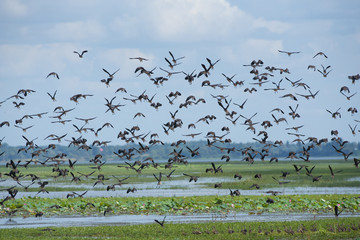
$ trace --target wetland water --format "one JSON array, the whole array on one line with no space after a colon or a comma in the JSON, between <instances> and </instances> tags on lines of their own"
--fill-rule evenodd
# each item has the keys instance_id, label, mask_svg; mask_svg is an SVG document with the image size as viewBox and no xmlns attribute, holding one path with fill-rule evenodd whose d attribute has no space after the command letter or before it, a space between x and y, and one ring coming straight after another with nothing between
<instances>
[{"instance_id":1,"label":"wetland water","mask_svg":"<svg viewBox=\"0 0 360 240\"><path fill-rule=\"evenodd\" d=\"M57 217L45 218L47 217L37 218L33 217L23 218L14 218L10 219L6 218L0 219L0 229L9 228L35 228L39 227L43 228L50 227L74 227L89 226L112 225L114 226L119 225L125 225L148 224L154 223L154 219L162 220L164 216L156 215L119 215L115 216L79 216ZM183 215L167 215L166 220L167 223L189 223L214 222L218 221L221 222L235 222L256 221L260 222L275 221L294 221L309 220L330 218L334 218L334 214L322 214L300 213L288 213L290 214L282 213L265 213L257 215L258 214L240 213L230 213L226 214L205 214ZM353 214L343 213L338 217L359 217L360 214Z\"/></svg>"},{"instance_id":2,"label":"wetland water","mask_svg":"<svg viewBox=\"0 0 360 240\"><path fill-rule=\"evenodd\" d=\"M187 180L176 180L164 182L160 187L153 183L126 184L122 187L118 188L114 191L108 191L104 190L104 186L98 186L94 189L92 185L84 184L71 185L64 183L56 183L56 187L66 188L73 187L76 192L82 193L87 189L91 189L83 197L153 197L192 196L229 195L229 189L219 189L209 188L205 183L211 183L218 182L218 179L212 178L202 178L201 182L194 183L189 185ZM8 218L0 218L0 228L11 228L58 227L81 226L115 225L148 224L154 223L154 219L162 219L164 216L154 215L110 215L108 216L85 216L45 217L38 218L32 217L24 218L18 217L10 219ZM179 223L193 223L215 221L227 222L236 221L289 221L310 220L324 218L334 218L334 214L288 213L263 213L259 215L246 213L230 213L226 215L214 214L172 215L167 216L166 222ZM269 190L281 192L281 195L342 194L356 194L360 193L360 187L277 187L277 188L254 190L240 190L241 195L269 195L265 192ZM28 196L33 197L37 196L43 198L65 198L70 191L50 191L50 193L37 193L38 187L34 187L35 192L20 192L16 195L16 199ZM9 180L0 183L1 188L14 186L14 182ZM341 213L340 217L359 217L360 214ZM138 191L127 194L125 190L129 187L136 187ZM4 198L9 194L5 191L0 191L0 198ZM177 186L186 186L178 190ZM229 178L225 181L232 181Z\"/></svg>"},{"instance_id":3,"label":"wetland water","mask_svg":"<svg viewBox=\"0 0 360 240\"><path fill-rule=\"evenodd\" d=\"M86 184L79 184L57 183L47 178L51 185L61 188L71 188L78 193L82 193L87 189L91 189L83 197L166 197L197 196L220 195L229 195L229 189L210 188L205 184L221 182L230 182L237 181L230 178L209 178L201 178L201 182L189 184L188 180L179 180L165 181L159 186L153 182L149 183L125 184L114 191L106 191L106 185L97 185L94 189L92 185ZM301 195L324 194L360 194L360 184L359 187L279 187L268 189L240 190L241 195L264 195L269 190L281 192L282 195ZM39 187L34 185L33 189L37 190L35 191L27 192L19 191L16 196L17 198L28 197L57 198L65 198L70 191L50 191L50 193L38 193ZM0 183L0 188L5 188L15 186L17 185L11 180L7 180ZM129 187L138 189L136 192L127 194L126 191ZM4 198L9 194L5 191L0 191L0 198ZM24 185L30 184L30 181L23 181ZM350 179L354 181L359 179Z\"/></svg>"}]
</instances>

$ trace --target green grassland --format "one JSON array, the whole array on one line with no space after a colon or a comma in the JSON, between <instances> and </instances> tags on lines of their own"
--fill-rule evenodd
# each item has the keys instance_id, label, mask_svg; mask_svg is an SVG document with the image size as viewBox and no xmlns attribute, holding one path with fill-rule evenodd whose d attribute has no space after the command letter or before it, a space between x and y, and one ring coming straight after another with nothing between
<instances>
[{"instance_id":1,"label":"green grassland","mask_svg":"<svg viewBox=\"0 0 360 240\"><path fill-rule=\"evenodd\" d=\"M153 174L158 175L160 171L164 175L176 170L170 179L163 176L163 182L181 180L187 180L175 188L186 188L191 184L200 184L206 188L214 188L214 182L222 183L222 188L241 189L249 189L251 185L258 184L260 189L296 187L359 187L359 181L348 181L359 176L359 169L355 167L352 161L336 160L326 160L307 162L295 160L273 163L256 161L253 165L240 161L220 162L214 163L217 167L221 165L223 172L213 173L204 171L208 168L212 168L210 162L203 163L179 164L174 164L172 169L166 169L162 166L155 168L151 166L143 168L140 174L130 168L126 168L127 164L106 164L99 169L93 169L94 165L77 165L72 169L65 165L59 167L80 176L78 172L87 174L95 170L95 173L87 178L82 177L79 183L71 182L72 176L54 178L53 166L30 165L27 169L19 168L20 173L25 176L20 181L30 181L31 177L26 175L31 173L36 175L43 181L48 179L49 183L45 188L49 191L59 191L102 190L118 181L114 176L121 178L129 177L117 191L125 189L132 184L141 183L149 183L154 189L157 185ZM341 210L348 213L359 213L360 201L359 195L353 194L334 194L332 195L295 195L223 196L161 197L128 197L124 198L112 197L82 198L78 197L65 199L40 197L30 197L18 198L5 201L0 207L0 217L5 218L14 217L33 217L38 213L44 213L43 217L80 215L85 216L95 216L127 214L186 214L209 213L230 214L239 212L251 214L274 213L324 213L333 214L335 205ZM126 226L77 227L38 229L6 229L0 230L0 239L56 239L60 238L69 239L119 239L264 239L330 239L342 239L346 238L355 239L360 236L360 218L337 218L332 219L298 222L272 222L260 223L256 222L232 223L215 222L194 224L180 224L166 223L164 228L157 224ZM307 175L304 167L297 175L294 165L306 165L310 169L315 166L311 176L321 176L319 181L313 182L312 177ZM106 179L101 187L93 188L99 174L103 174ZM11 170L4 166L0 166L1 179L10 179L5 174ZM183 173L200 177L198 183L188 182L188 178ZM16 181L10 180L19 191L25 191ZM26 191L39 191L39 185L35 184ZM335 177L330 175L329 164L334 169ZM234 174L240 174L243 178L239 180L234 179ZM281 177L282 171L291 173L285 178ZM281 185L272 178L290 183ZM262 174L262 179L254 178L255 174ZM214 178L211 184L205 180L209 178ZM75 185L81 185L86 186L79 188ZM61 183L68 187L60 187ZM269 202L270 198L274 203Z\"/></svg>"},{"instance_id":2,"label":"green grassland","mask_svg":"<svg viewBox=\"0 0 360 240\"><path fill-rule=\"evenodd\" d=\"M222 184L222 188L241 189L247 189L254 184L258 184L262 188L270 188L279 187L279 183L272 178L274 177L281 181L289 181L281 187L356 187L360 186L359 181L348 181L350 180L359 177L360 169L355 167L352 161L336 160L321 160L309 162L295 160L293 161L280 161L277 163L273 163L257 161L253 164L249 164L239 161L221 162L215 163L216 167L221 166L223 172L213 173L204 171L208 168L212 168L210 162L204 163L192 163L187 165L181 164L174 164L171 169L166 169L162 166L155 168L151 166L143 168L140 174L130 168L125 164L105 164L100 170L91 168L95 165L75 165L74 169L70 169L67 165L59 166L63 169L67 169L80 179L79 183L71 182L72 178L70 173L65 177L54 177L58 174L52 171L53 167L50 166L32 165L27 168L19 168L20 172L25 176L19 181L32 179L27 174L34 174L40 178L50 180L50 182L47 186L48 191L69 191L75 189L68 186L64 188L58 186L59 183L65 184L69 183L73 186L84 184L88 184L90 188L75 188L78 190L105 190L106 186L118 182L113 176L120 178L130 177L124 183L128 184L145 183L157 183L152 174L158 175L161 171L163 175L162 182L178 180L185 180L190 179L182 174L184 173L200 177L197 183L205 184L209 188L215 187L213 183L208 183L202 179L211 177ZM321 176L319 181L313 182L313 178L307 175L305 168L296 173L294 165L306 165L310 169L315 166L311 176ZM99 174L103 174L106 179L103 186L93 189L92 186L96 181ZM2 175L2 179L6 179L5 173L11 171L3 166L0 169ZM34 184L28 191L38 191L38 185ZM176 188L185 188L194 182L176 186ZM87 178L78 173L88 174L95 170L95 173ZM241 180L234 180L234 174L238 174L242 176ZM168 174L173 170L175 170L170 179L163 176ZM333 169L335 177L330 175L329 164ZM282 171L290 174L285 178L281 177ZM261 179L253 178L258 172L262 175ZM18 185L14 180L14 186ZM22 191L20 186L18 191Z\"/></svg>"},{"instance_id":3,"label":"green grassland","mask_svg":"<svg viewBox=\"0 0 360 240\"><path fill-rule=\"evenodd\" d=\"M236 196L232 197L228 195L224 196L203 196L181 197L131 197L123 198L119 197L75 198L55 198L25 197L6 201L0 208L0 217L9 217L11 212L15 210L10 216L32 217L41 211L46 216L76 215L91 216L102 216L106 213L108 215L133 214L176 214L217 213L226 214L239 212L252 214L273 213L318 213L326 213L333 214L335 205L339 207L340 211L351 213L358 213L360 208L360 199L358 195L289 195L267 196ZM270 198L273 202L269 202Z\"/></svg>"},{"instance_id":4,"label":"green grassland","mask_svg":"<svg viewBox=\"0 0 360 240\"><path fill-rule=\"evenodd\" d=\"M104 239L359 239L360 235L360 218L339 218L337 219L330 219L311 221L273 222L216 222L192 224L175 224L165 222L164 227L162 227L156 223L152 224L125 226L109 226L87 227L47 228L19 229L0 229L0 239Z\"/></svg>"}]
</instances>

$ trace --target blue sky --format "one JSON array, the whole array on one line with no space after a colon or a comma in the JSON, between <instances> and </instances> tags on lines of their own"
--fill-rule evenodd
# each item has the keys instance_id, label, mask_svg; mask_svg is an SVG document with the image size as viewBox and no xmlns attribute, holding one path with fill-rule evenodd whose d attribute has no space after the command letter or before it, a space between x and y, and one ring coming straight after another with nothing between
<instances>
[{"instance_id":1,"label":"blue sky","mask_svg":"<svg viewBox=\"0 0 360 240\"><path fill-rule=\"evenodd\" d=\"M118 132L137 124L141 129L139 133L158 133L161 141L172 142L179 139L192 140L186 134L202 132L194 140L204 139L207 132L214 131L220 136L222 126L229 126L231 130L228 136L235 142L249 142L263 129L259 124L265 120L273 120L270 111L276 107L282 108L288 121L267 129L270 141L280 139L291 141L295 139L284 128L305 125L299 132L307 137L330 138L330 130L339 129L339 136L350 141L359 141L360 132L353 136L348 125L354 127L360 119L359 112L352 115L346 110L351 106L360 110L360 81L353 85L347 76L360 74L360 1L240 1L208 0L168 1L164 0L146 1L41 1L0 0L0 101L4 101L22 89L32 89L36 91L22 100L9 99L0 105L0 122L9 121L11 126L0 128L0 138L5 137L4 141L12 145L21 145L25 143L22 134L32 140L37 137L36 143L40 145L50 143L42 139L51 134L61 135L68 134L65 139L79 136L72 125L82 126L82 122L75 119L97 117L86 126L97 129L105 122L111 122L115 128L102 131L98 139L112 141L111 145L124 143L116 138ZM149 69L155 68L153 77L167 76L160 68L170 70L164 58L170 58L169 50L177 57L185 56L180 65L174 67L174 71L197 72L202 70L201 64L208 65L206 58L213 60L220 59L208 77L197 78L191 86L186 82L182 73L174 75L162 86L156 87L145 74L138 77L133 71L139 66ZM225 119L224 113L210 94L228 96L228 100L239 104L248 99L243 111L232 104L229 108L248 118L257 113L252 121L257 122L255 135L245 128L242 117L236 125ZM259 71L266 72L265 65L289 69L290 74L274 73L262 87L254 86L249 67L242 66L260 58L265 64ZM171 120L169 110L174 113L190 94L205 99L206 103L179 110L178 115L185 125L166 136L161 125ZM299 96L297 101L279 97L288 93L308 94L307 89L291 87L285 76L294 81L300 79L309 86L312 92L320 90L315 100L307 100ZM228 84L222 73L229 76L236 74L233 80L246 81L244 86L229 86L223 90L200 86L203 80L208 80L212 83ZM141 94L144 90L150 96L155 95L154 101L164 104L157 111L146 102L132 103L122 98ZM62 106L66 109L76 108L64 118L72 121L64 125L51 122L56 114L51 111L58 106ZM34 126L25 132L15 126L15 121L24 115L47 112L42 118L24 119L22 127ZM105 98L110 99L115 97L114 103L126 105L114 114L106 113ZM196 129L188 129L187 125L207 115L214 115L218 118L208 124L201 122L196 123ZM308 65L314 65L321 70L321 66L331 66L332 70L325 79L318 71L307 70ZM112 73L120 67L109 87L99 81L107 76L102 67ZM182 93L173 106L168 103L165 96L176 89ZM276 94L263 89L274 87L272 83L282 80L281 86L287 89ZM342 86L349 86L351 94L358 92L350 101L338 92ZM94 95L76 104L69 99L77 93ZM297 104L300 117L294 120L288 115L290 106L294 108ZM341 107L341 119L333 119L326 110L335 111ZM256 87L258 92L251 94L243 92L246 87ZM139 56L149 58L145 63L128 59ZM57 92L57 101L53 103L47 93ZM85 58L80 58L72 52L86 50ZM301 52L290 56L278 52L278 50ZM95 138L92 133L84 133L90 144ZM46 77L50 72L57 72L61 78ZM14 107L13 101L26 103L19 109ZM324 52L328 57L312 57L319 51ZM114 93L120 87L124 87L128 93ZM132 118L138 112L144 113L145 118Z\"/></svg>"}]
</instances>

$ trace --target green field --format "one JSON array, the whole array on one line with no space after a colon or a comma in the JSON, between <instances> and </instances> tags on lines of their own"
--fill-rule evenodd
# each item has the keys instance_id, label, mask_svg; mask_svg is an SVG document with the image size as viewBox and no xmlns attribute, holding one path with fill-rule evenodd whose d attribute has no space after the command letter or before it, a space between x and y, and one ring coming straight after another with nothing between
<instances>
[{"instance_id":1,"label":"green field","mask_svg":"<svg viewBox=\"0 0 360 240\"><path fill-rule=\"evenodd\" d=\"M79 176L78 172L85 173L95 172L91 177L81 177L79 183L71 182L72 178L70 174L65 177L53 178L54 174L51 166L31 166L19 169L24 176L19 182L30 181L29 173L37 175L42 181L46 180L50 183L45 187L49 192L53 191L78 192L89 190L105 190L106 186L116 183L118 178L129 177L123 186L114 191L123 191L133 184L144 183L149 183L154 190L157 186L153 174L158 175L160 171L164 175L176 170L170 179L163 176L163 185L168 181L187 180L171 188L186 188L191 184L200 184L205 188L214 188L214 182L222 183L222 189L233 189L248 190L252 184L258 184L261 189L303 187L359 187L359 181L355 181L359 174L359 169L355 167L351 161L337 160L321 160L308 163L301 161L281 161L277 163L259 162L250 165L244 162L236 161L216 163L216 167L221 165L223 172L213 173L206 173L205 168L211 168L211 163L192 163L188 165L174 165L172 169L145 167L140 174L129 168L125 168L126 164L105 164L100 170L90 168L94 165L77 165L72 169L65 165L59 167L68 170ZM345 213L359 213L360 203L359 194L303 195L279 195L275 196L262 194L258 196L229 196L155 197L130 197L122 198L118 197L70 198L66 199L40 197L30 197L18 198L5 201L0 207L0 217L4 218L17 217L32 217L41 212L44 217L82 215L80 216L94 216L132 214L158 214L163 215L176 214L193 214L210 213L229 214L238 212L250 214L275 213L319 213L334 214L335 205ZM42 229L6 229L0 230L0 239L18 239L26 237L32 239L53 239L61 237L68 239L100 239L104 238L139 239L270 239L274 238L297 239L309 238L314 239L355 238L360 236L359 226L360 218L337 218L332 219L311 221L305 222L272 222L262 223L254 222L234 223L228 222L180 224L166 223L163 228L157 224L126 226L77 227ZM315 166L311 176L321 176L320 180L313 182L313 177L307 175L305 168L296 173L294 165L307 165L309 170ZM25 190L14 181L3 175L11 169L1 166L2 179L12 182L20 192ZM99 174L105 175L104 185L96 188L92 187ZM199 176L198 183L188 182L188 178L183 173ZM36 183L26 190L36 192L41 188ZM273 177L281 181L288 181L289 183L280 185ZM235 174L242 175L242 180L233 179ZM329 164L336 174L333 178L330 173ZM282 172L289 172L286 178L281 177ZM255 178L255 174L261 174L261 179ZM205 181L211 178L211 182ZM62 183L67 187L61 187ZM82 184L80 188L76 186Z\"/></svg>"},{"instance_id":2,"label":"green field","mask_svg":"<svg viewBox=\"0 0 360 240\"><path fill-rule=\"evenodd\" d=\"M233 197L228 196L204 196L182 197L141 197L137 198L133 197L123 198L110 197L88 198L73 198L65 199L53 198L27 197L6 201L0 208L0 217L6 217L13 216L32 217L41 212L46 216L80 215L87 216L102 216L106 213L107 215L134 214L183 214L206 213L220 213L243 212L251 214L272 213L276 213L280 212L287 213L328 213L333 214L335 205L337 205L340 211L351 213L358 213L360 208L360 199L358 195L289 195L267 196L239 196ZM269 198L274 201L271 204ZM13 210L17 211L10 215Z\"/></svg>"},{"instance_id":3,"label":"green field","mask_svg":"<svg viewBox=\"0 0 360 240\"><path fill-rule=\"evenodd\" d=\"M216 167L222 165L223 172L213 173L210 172L206 173L205 170L212 167L210 163L192 163L187 165L181 164L175 165L170 169L165 169L163 165L157 168L151 167L146 167L142 169L141 174L130 168L126 168L127 164L105 164L100 170L96 169L92 169L93 165L75 165L75 169L71 169L66 165L60 167L60 168L69 170L69 174L65 177L54 177L58 174L52 171L53 167L47 166L29 166L27 169L23 168L19 169L24 176L30 173L49 181L47 187L48 191L65 191L78 190L79 188L63 187L56 186L60 183L64 184L69 183L70 187L82 184L86 184L90 185L79 189L82 190L89 190L96 181L99 174L103 174L105 178L103 187L93 189L96 190L105 190L106 186L118 182L113 176L120 178L129 177L125 182L126 186L138 183L157 183L153 175L157 175L161 172L163 174L162 182L190 179L182 174L184 173L197 176L199 177L198 183L206 184L209 188L215 187L213 183L208 183L201 179L210 177L222 184L222 188L241 189L249 189L253 184L257 184L262 188L270 188L279 187L279 183L272 178L274 177L280 181L288 181L281 187L359 187L360 185L358 180L360 169L355 167L352 161L336 160L320 160L311 162L297 161L281 161L277 163L259 162L252 164L236 161L215 163ZM313 177L306 175L305 167L296 173L294 165L306 165L310 169L315 166L311 176L321 176L318 181L313 182ZM3 175L11 170L2 166L0 170L4 179L9 178ZM78 183L71 182L72 178L70 172L81 179ZM39 185L35 184L28 189L28 191L38 191ZM95 170L95 173L87 178L81 175L77 172L88 174ZM175 170L170 180L163 175L168 175L172 170ZM236 174L242 175L242 179L235 181L234 176ZM185 188L189 185L178 185L172 188ZM334 172L334 178L330 173L329 166L330 164ZM282 178L282 172L288 172L287 178ZM28 176L20 179L20 183L23 180L28 180L32 179ZM260 179L253 177L260 173L263 178ZM22 191L22 189L19 185L17 190ZM14 180L14 186L18 185Z\"/></svg>"},{"instance_id":4,"label":"green field","mask_svg":"<svg viewBox=\"0 0 360 240\"><path fill-rule=\"evenodd\" d=\"M60 228L8 229L0 229L0 239L104 239L358 239L360 236L360 218L340 218L338 219L331 219L311 221L277 222L232 222L228 223L216 222L193 224L180 224L164 223L164 228L156 223L152 224L125 226L74 227Z\"/></svg>"}]
</instances>

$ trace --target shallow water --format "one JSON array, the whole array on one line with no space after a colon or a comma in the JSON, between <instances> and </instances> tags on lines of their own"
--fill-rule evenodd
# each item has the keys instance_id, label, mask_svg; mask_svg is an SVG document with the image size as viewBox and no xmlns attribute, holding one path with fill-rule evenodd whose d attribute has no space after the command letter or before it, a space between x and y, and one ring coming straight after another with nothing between
<instances>
[{"instance_id":1,"label":"shallow water","mask_svg":"<svg viewBox=\"0 0 360 240\"><path fill-rule=\"evenodd\" d=\"M203 187L208 185L205 185L209 183L228 182L236 182L240 181L233 178L202 177L200 182L193 182L189 183L189 180L185 179L184 180L180 180L162 181L161 188L173 188L175 187L184 188ZM48 186L63 188L81 188L81 189L85 188L89 189L93 188L98 189L104 189L108 185L97 184L94 188L92 184L87 184L79 182L80 183L61 182L57 182L52 179L42 179L42 181L46 181L50 182ZM127 188L130 186L135 187L140 189L153 188L157 188L158 186L153 176L147 176L154 179L154 181L141 183L129 184L125 181L123 185ZM8 187L17 186L17 183L12 180L6 180L0 183L0 187ZM32 183L30 180L25 180L21 182L24 186L28 185ZM39 189L39 185L33 184L29 188L35 189ZM243 181L248 178L242 178ZM175 178L178 175L174 175Z\"/></svg>"},{"instance_id":2,"label":"shallow water","mask_svg":"<svg viewBox=\"0 0 360 240\"><path fill-rule=\"evenodd\" d=\"M63 188L71 188L73 189L80 188L74 192L82 193L86 190L79 190L82 189L90 189L83 197L150 197L195 196L218 195L229 195L229 189L222 189L210 187L205 184L214 184L220 182L233 182L239 181L232 178L222 178L204 177L200 180L202 181L189 183L189 180L178 180L164 181L160 186L155 182L140 183L134 184L128 184L124 183L122 187L116 186L116 191L105 191L107 185L96 185L94 189L92 184L77 184L61 183L50 180L49 186ZM281 192L280 194L287 195L295 195L330 194L360 194L360 187L292 187L281 186L281 187L266 189L262 189L240 190L241 195L264 195L269 190ZM51 191L48 195L47 193L29 192L23 192L21 187L16 197L19 198L30 196L30 197L59 198L66 198L69 191ZM0 182L0 190L8 187L17 186L15 182L11 180ZM129 187L138 189L136 192L127 194L126 192ZM8 195L7 191L0 191L0 198L4 198ZM31 188L37 190L41 189L35 184L30 187ZM31 181L23 181L23 185L27 185L31 183Z\"/></svg>"},{"instance_id":3,"label":"shallow water","mask_svg":"<svg viewBox=\"0 0 360 240\"><path fill-rule=\"evenodd\" d=\"M348 181L358 181L356 182L360 181L360 177L351 177L353 178L349 178Z\"/></svg>"},{"instance_id":4,"label":"shallow water","mask_svg":"<svg viewBox=\"0 0 360 240\"><path fill-rule=\"evenodd\" d=\"M46 217L38 218L31 217L24 218L0 219L0 229L9 228L30 228L63 227L88 226L113 225L111 226L122 225L149 224L154 223L154 219L163 220L164 216L154 215L119 215L117 216L84 216L57 217L45 218ZM264 213L259 215L246 213L230 213L225 215L219 214L206 214L184 215L170 215L166 216L165 224L168 223L186 223L217 222L244 222L255 221L259 222L278 221L294 221L309 220L330 218L334 218L334 214L326 214L294 213L289 214L269 213ZM349 214L343 213L338 217L359 217L360 214Z\"/></svg>"}]
</instances>

